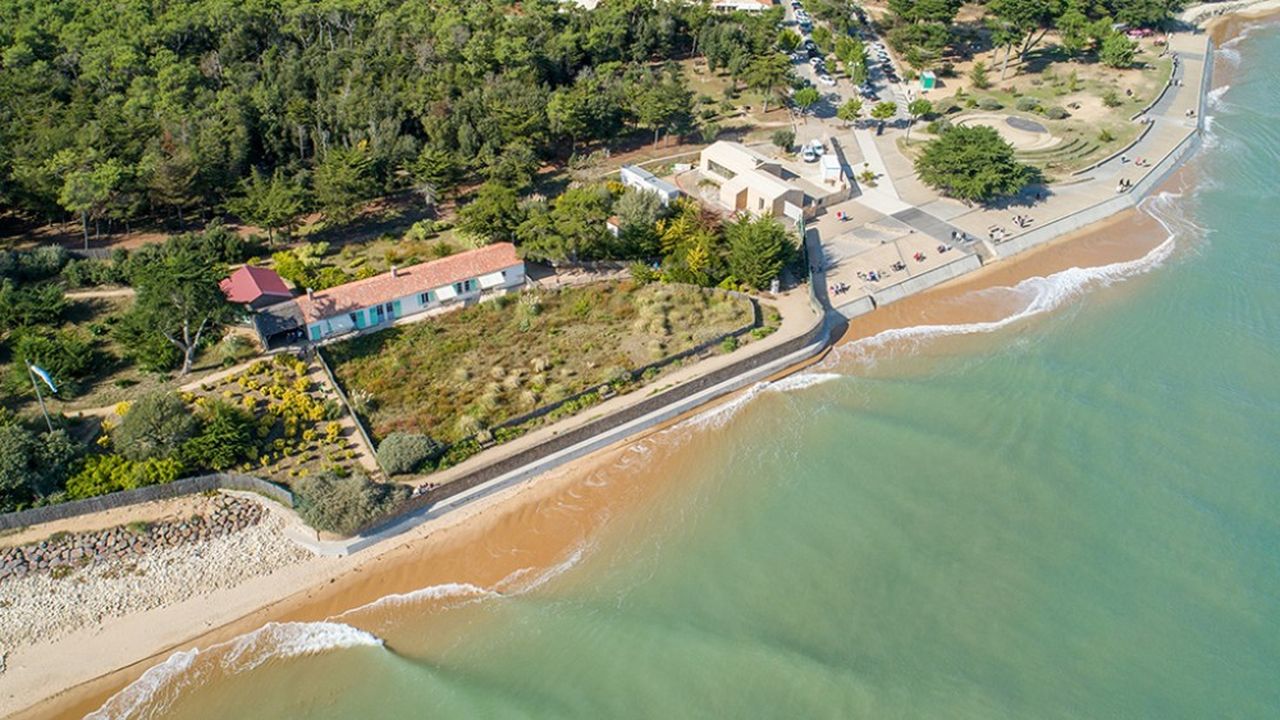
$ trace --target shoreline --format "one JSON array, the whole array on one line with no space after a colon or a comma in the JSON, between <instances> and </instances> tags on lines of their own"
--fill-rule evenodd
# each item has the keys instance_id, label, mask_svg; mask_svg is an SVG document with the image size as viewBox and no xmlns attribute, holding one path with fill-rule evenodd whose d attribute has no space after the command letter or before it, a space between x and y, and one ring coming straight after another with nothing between
<instances>
[{"instance_id":1,"label":"shoreline","mask_svg":"<svg viewBox=\"0 0 1280 720\"><path fill-rule=\"evenodd\" d=\"M540 476L537 481L512 486L353 555L354 562L338 558L315 558L233 588L109 622L100 633L79 632L55 642L19 650L11 659L29 664L52 666L72 653L91 655L94 648L137 648L144 643L121 642L121 638L149 636L150 652L140 660L102 672L53 696L27 704L12 717L82 716L100 707L107 699L175 652L192 648L206 648L252 631L269 622L318 621L364 606L381 597L454 582L490 587L518 568L498 565L490 556L485 564L439 561L461 554L479 538L493 543L496 535L527 534L522 526L537 514L536 507L575 490L596 473L606 473L623 460L631 448L653 440L668 430L741 397L742 390ZM1141 211L1130 210L1026 252L1018 258L985 266L980 270L852 321L846 334L825 354L775 375L772 380L839 360L839 349L891 329L937 323L987 321L982 307L950 306L956 299L986 288L1010 286L1022 278L1048 275L1077 265L1122 262L1142 255L1165 238L1161 226ZM554 545L532 563L537 567L552 567L562 560L576 541L549 542L544 535L543 545ZM204 628L192 634L187 617L203 618ZM644 491L659 492L666 483L663 479L645 484ZM1 679L19 679L19 668L13 666ZM1136 247L1124 238L1141 237L1151 240ZM31 678L37 686L47 687L51 678ZM1113 233L1120 226L1140 232ZM290 589L281 596L281 585Z\"/></svg>"},{"instance_id":2,"label":"shoreline","mask_svg":"<svg viewBox=\"0 0 1280 720\"><path fill-rule=\"evenodd\" d=\"M468 564L455 559L495 531L518 533L536 508L624 461L630 449L743 394L741 390L541 475L537 481L512 486L376 544L349 561L318 557L230 589L196 597L190 601L111 620L95 631L79 631L54 642L21 648L10 654L10 668L0 675L0 688L14 680L31 682L22 688L4 688L0 714L13 713L13 717L79 716L98 708L104 700L176 650L213 645L255 629L269 621L320 620L391 594L465 578L439 578ZM1027 277L1040 277L1069 268L1133 260L1163 241L1164 231L1155 220L1136 209L1123 212L946 283L850 322L848 333L831 347L837 349L891 329L964 320L983 321L992 309L960 304L958 299L986 288L1011 286ZM110 649L117 655L129 647L133 656L146 655L126 666L94 672L87 681L69 679L92 671L68 672L57 678L13 665L55 664L65 668L67 659L98 655L97 649ZM1263 0L1208 19L1204 29L1217 41L1239 34L1245 26L1280 12L1280 1ZM483 567L465 567L481 587L490 587L507 574L497 562ZM1159 192L1188 186L1185 163L1159 186ZM771 377L775 379L822 361L824 354ZM645 485L644 492L661 492L669 477ZM57 694L42 698L32 688L63 687ZM559 549L538 561L552 565L565 554ZM1116 239L1116 235L1152 241L1140 243ZM203 621L203 629L192 628L191 617Z\"/></svg>"}]
</instances>

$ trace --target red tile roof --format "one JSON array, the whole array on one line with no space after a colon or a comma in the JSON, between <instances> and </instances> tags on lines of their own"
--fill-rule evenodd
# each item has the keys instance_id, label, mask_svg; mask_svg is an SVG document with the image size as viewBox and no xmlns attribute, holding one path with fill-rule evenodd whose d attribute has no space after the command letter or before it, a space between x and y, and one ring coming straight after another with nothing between
<instances>
[{"instance_id":1,"label":"red tile roof","mask_svg":"<svg viewBox=\"0 0 1280 720\"><path fill-rule=\"evenodd\" d=\"M509 243L497 243L492 245L400 269L393 275L389 272L296 298L296 302L306 323L340 315L491 273L521 264L514 246Z\"/></svg>"},{"instance_id":2,"label":"red tile roof","mask_svg":"<svg viewBox=\"0 0 1280 720\"><path fill-rule=\"evenodd\" d=\"M246 265L234 271L231 275L220 282L220 287L231 302L249 304L264 296L290 297L292 292L279 275L270 269Z\"/></svg>"}]
</instances>

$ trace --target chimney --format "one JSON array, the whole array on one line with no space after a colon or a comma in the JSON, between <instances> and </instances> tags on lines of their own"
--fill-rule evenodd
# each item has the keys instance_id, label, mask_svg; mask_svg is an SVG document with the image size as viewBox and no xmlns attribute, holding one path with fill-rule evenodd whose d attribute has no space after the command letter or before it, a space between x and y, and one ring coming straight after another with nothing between
<instances>
[{"instance_id":1,"label":"chimney","mask_svg":"<svg viewBox=\"0 0 1280 720\"><path fill-rule=\"evenodd\" d=\"M307 297L309 300L313 299L314 294L312 288L308 287L307 289L306 287L306 293Z\"/></svg>"},{"instance_id":2,"label":"chimney","mask_svg":"<svg viewBox=\"0 0 1280 720\"><path fill-rule=\"evenodd\" d=\"M390 274L392 278L398 277L398 270L396 265L392 264L390 267Z\"/></svg>"}]
</instances>

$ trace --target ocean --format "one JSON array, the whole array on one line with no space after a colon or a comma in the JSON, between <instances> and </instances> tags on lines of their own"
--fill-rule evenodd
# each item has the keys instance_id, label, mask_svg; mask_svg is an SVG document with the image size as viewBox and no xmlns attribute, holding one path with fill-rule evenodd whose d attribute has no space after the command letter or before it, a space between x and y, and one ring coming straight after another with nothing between
<instances>
[{"instance_id":1,"label":"ocean","mask_svg":"<svg viewBox=\"0 0 1280 720\"><path fill-rule=\"evenodd\" d=\"M1280 101L1271 69L1280 59L1280 25L1265 25L1222 47L1206 145L1173 189L1143 204L1160 234L1124 261L1058 271L977 293L973 300L1002 311L982 321L927 323L847 342L815 367L747 394L639 443L565 493L521 511L506 532L447 562L456 579L398 592L319 621L279 623L205 651L178 653L108 702L97 717L234 718L604 718L742 717L881 718L1280 718L1280 183Z\"/></svg>"}]
</instances>

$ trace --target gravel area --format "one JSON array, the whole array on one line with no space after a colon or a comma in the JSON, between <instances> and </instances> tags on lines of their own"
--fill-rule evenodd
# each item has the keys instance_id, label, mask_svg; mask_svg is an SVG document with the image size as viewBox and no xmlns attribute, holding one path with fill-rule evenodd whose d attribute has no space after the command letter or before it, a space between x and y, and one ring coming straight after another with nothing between
<instances>
[{"instance_id":1,"label":"gravel area","mask_svg":"<svg viewBox=\"0 0 1280 720\"><path fill-rule=\"evenodd\" d=\"M262 521L247 528L194 543L152 548L143 554L86 565L59 579L46 572L0 582L0 658L15 648L37 641L50 641L83 627L98 624L104 620L167 605L218 589L235 586L248 579L309 558L312 554L283 537L284 520L269 514Z\"/></svg>"}]
</instances>

